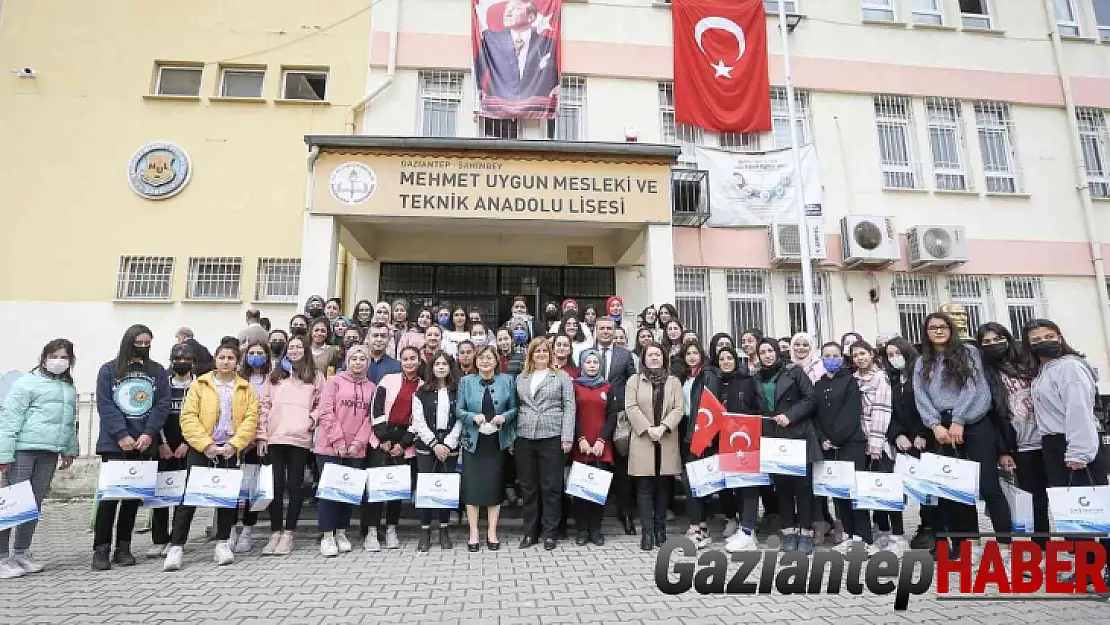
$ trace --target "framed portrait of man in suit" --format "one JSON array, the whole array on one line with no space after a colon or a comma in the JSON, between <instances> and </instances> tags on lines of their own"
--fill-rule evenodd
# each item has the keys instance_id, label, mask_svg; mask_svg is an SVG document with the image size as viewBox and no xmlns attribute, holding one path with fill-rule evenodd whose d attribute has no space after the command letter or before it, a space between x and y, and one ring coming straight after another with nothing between
<instances>
[{"instance_id":1,"label":"framed portrait of man in suit","mask_svg":"<svg viewBox=\"0 0 1110 625\"><path fill-rule=\"evenodd\" d=\"M554 119L557 111L561 76L561 0L472 0L474 9L472 17L472 42L479 114L484 117L499 118Z\"/></svg>"}]
</instances>

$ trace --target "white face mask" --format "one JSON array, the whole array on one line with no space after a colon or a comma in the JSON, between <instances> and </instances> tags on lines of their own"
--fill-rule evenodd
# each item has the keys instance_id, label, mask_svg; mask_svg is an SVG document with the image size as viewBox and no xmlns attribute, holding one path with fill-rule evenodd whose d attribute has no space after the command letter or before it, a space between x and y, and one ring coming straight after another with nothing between
<instances>
[{"instance_id":1,"label":"white face mask","mask_svg":"<svg viewBox=\"0 0 1110 625\"><path fill-rule=\"evenodd\" d=\"M54 375L60 375L69 369L69 360L65 358L47 358L44 364L45 370Z\"/></svg>"},{"instance_id":2,"label":"white face mask","mask_svg":"<svg viewBox=\"0 0 1110 625\"><path fill-rule=\"evenodd\" d=\"M899 356L897 357L893 357L889 359L889 364L895 369L900 371L904 369L906 364L904 357Z\"/></svg>"}]
</instances>

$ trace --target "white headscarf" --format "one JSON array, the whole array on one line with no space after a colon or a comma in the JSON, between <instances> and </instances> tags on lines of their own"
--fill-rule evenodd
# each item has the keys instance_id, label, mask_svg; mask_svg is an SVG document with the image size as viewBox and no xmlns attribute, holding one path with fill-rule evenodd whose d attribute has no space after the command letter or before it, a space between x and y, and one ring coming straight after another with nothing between
<instances>
[{"instance_id":1,"label":"white headscarf","mask_svg":"<svg viewBox=\"0 0 1110 625\"><path fill-rule=\"evenodd\" d=\"M792 362L799 367L805 372L812 382L816 383L820 378L826 374L820 354L820 347L813 336L804 332L799 332L792 337L790 355ZM810 353L806 358L802 359L798 358L794 352L794 345L804 341L810 346Z\"/></svg>"}]
</instances>

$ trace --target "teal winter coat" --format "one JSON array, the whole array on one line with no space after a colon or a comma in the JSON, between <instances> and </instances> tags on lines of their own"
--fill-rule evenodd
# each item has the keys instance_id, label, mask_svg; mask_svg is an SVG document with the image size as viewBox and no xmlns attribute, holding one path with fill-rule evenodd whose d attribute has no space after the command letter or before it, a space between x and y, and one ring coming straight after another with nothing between
<instances>
[{"instance_id":1,"label":"teal winter coat","mask_svg":"<svg viewBox=\"0 0 1110 625\"><path fill-rule=\"evenodd\" d=\"M77 403L76 388L71 384L45 375L37 370L19 378L9 390L0 409L0 464L13 463L16 451L51 451L66 456L76 457L80 450L76 431Z\"/></svg>"},{"instance_id":2,"label":"teal winter coat","mask_svg":"<svg viewBox=\"0 0 1110 625\"><path fill-rule=\"evenodd\" d=\"M477 446L479 432L473 418L481 412L485 390L477 373L462 377L458 384L456 410L456 416L463 425L463 432L461 440L461 449L473 454ZM517 395L513 376L497 373L492 384L492 396L495 413L503 415L506 421L498 432L500 449L506 449L516 441Z\"/></svg>"}]
</instances>

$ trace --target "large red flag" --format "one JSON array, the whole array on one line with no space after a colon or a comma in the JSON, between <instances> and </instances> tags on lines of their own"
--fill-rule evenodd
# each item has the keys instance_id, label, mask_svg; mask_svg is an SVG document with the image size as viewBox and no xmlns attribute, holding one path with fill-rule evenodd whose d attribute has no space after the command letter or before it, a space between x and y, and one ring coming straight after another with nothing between
<instances>
[{"instance_id":1,"label":"large red flag","mask_svg":"<svg viewBox=\"0 0 1110 625\"><path fill-rule=\"evenodd\" d=\"M724 408L716 398L707 390L703 389L701 395L699 411L696 417L695 428L691 438L691 452L699 458L704 451L713 441L720 429L720 424L724 414Z\"/></svg>"},{"instance_id":2,"label":"large red flag","mask_svg":"<svg viewBox=\"0 0 1110 625\"><path fill-rule=\"evenodd\" d=\"M727 413L721 421L721 436L719 462L721 472L732 473L759 473L762 424L762 417Z\"/></svg>"},{"instance_id":3,"label":"large red flag","mask_svg":"<svg viewBox=\"0 0 1110 625\"><path fill-rule=\"evenodd\" d=\"M730 132L764 132L772 130L768 65L766 18L762 0L672 0L674 64L674 105L676 122L691 124L710 130Z\"/></svg>"}]
</instances>

